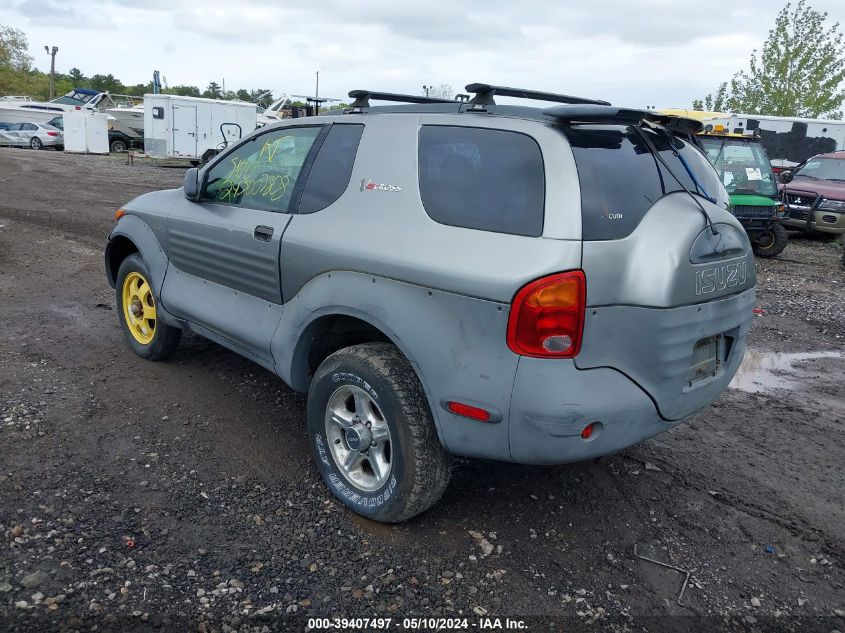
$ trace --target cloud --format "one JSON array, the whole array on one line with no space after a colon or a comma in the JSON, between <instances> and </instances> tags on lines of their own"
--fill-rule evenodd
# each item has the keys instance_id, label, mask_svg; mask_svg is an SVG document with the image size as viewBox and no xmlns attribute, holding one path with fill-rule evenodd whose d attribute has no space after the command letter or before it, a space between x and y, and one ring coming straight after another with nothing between
<instances>
[{"instance_id":1,"label":"cloud","mask_svg":"<svg viewBox=\"0 0 845 633\"><path fill-rule=\"evenodd\" d=\"M47 25L73 29L102 29L109 28L112 24L108 16L100 12L92 13L81 13L74 8L64 4L60 4L54 0L22 0L13 6L17 12L24 16L36 21L40 25Z\"/></svg>"},{"instance_id":2,"label":"cloud","mask_svg":"<svg viewBox=\"0 0 845 633\"><path fill-rule=\"evenodd\" d=\"M73 65L88 73L112 73L126 83L147 82L156 68L173 84L205 86L212 80L232 88L272 87L276 93L313 94L316 70L320 71L320 93L326 96L343 97L354 87L421 94L423 85L449 83L459 92L468 82L483 81L608 99L623 105L686 105L710 91L747 64L751 51L762 44L779 8L769 0L712 0L704 8L669 0L597 0L557 3L546 0L486 0L482 3L465 0L428 0L421 2L330 0L290 3L268 0L83 0L0 0L12 7L3 11L2 22L27 31L38 64L49 62L41 47L45 42L62 48L56 63L64 73ZM814 0L815 8L830 11L830 22L845 22L845 3L840 0ZM74 32L81 28L97 28L96 45Z\"/></svg>"}]
</instances>

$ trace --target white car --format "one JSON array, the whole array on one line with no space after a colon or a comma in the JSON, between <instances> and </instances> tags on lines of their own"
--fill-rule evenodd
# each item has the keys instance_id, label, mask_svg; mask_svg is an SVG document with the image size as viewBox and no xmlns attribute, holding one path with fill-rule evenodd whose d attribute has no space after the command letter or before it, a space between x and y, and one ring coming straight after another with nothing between
<instances>
[{"instance_id":1,"label":"white car","mask_svg":"<svg viewBox=\"0 0 845 633\"><path fill-rule=\"evenodd\" d=\"M11 146L29 147L37 150L50 147L58 149L63 149L64 142L63 137L63 132L57 128L45 123L26 123L0 124L0 145Z\"/></svg>"}]
</instances>

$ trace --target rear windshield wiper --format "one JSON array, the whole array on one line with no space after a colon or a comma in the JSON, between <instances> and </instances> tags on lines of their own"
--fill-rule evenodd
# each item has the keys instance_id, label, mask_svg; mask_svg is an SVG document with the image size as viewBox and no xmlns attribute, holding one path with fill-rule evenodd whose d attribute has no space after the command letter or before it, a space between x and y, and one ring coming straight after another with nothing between
<instances>
[{"instance_id":1,"label":"rear windshield wiper","mask_svg":"<svg viewBox=\"0 0 845 633\"><path fill-rule=\"evenodd\" d=\"M643 140L655 158L666 170L695 203L703 214L714 237L719 234L709 214L696 195L691 191L687 187L668 165L646 133L638 126L632 126ZM694 184L702 191L703 195L709 202L715 201L703 191L695 178L692 174L688 164L682 158L681 162ZM670 138L670 146L674 154L680 158L680 155L672 144Z\"/></svg>"}]
</instances>

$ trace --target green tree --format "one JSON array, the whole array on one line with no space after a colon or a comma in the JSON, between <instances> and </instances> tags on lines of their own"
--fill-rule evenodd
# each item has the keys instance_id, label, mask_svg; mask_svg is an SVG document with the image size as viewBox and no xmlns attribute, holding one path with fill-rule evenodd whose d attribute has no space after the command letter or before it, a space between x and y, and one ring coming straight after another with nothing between
<instances>
[{"instance_id":1,"label":"green tree","mask_svg":"<svg viewBox=\"0 0 845 633\"><path fill-rule=\"evenodd\" d=\"M89 81L89 88L102 92L107 92L122 93L125 88L123 84L110 73L106 75L96 74L91 77Z\"/></svg>"},{"instance_id":2,"label":"green tree","mask_svg":"<svg viewBox=\"0 0 845 633\"><path fill-rule=\"evenodd\" d=\"M251 101L250 92L244 89L240 89L236 91L235 96L238 100L245 101Z\"/></svg>"},{"instance_id":3,"label":"green tree","mask_svg":"<svg viewBox=\"0 0 845 633\"><path fill-rule=\"evenodd\" d=\"M843 115L840 109L845 101L845 47L839 23L827 24L828 12L820 12L807 5L805 0L800 0L795 6L789 3L780 11L759 55L757 50L753 51L748 69L739 71L730 81L721 84L715 95L710 94L703 100L696 100L693 105L711 110L725 110L742 113L794 117L827 118L840 119Z\"/></svg>"},{"instance_id":4,"label":"green tree","mask_svg":"<svg viewBox=\"0 0 845 633\"><path fill-rule=\"evenodd\" d=\"M223 94L220 85L213 81L211 81L207 88L202 94L203 97L210 98L218 99L222 98Z\"/></svg>"},{"instance_id":5,"label":"green tree","mask_svg":"<svg viewBox=\"0 0 845 633\"><path fill-rule=\"evenodd\" d=\"M18 71L25 72L30 70L33 59L28 53L28 41L26 35L20 30L0 24L0 67L6 67Z\"/></svg>"},{"instance_id":6,"label":"green tree","mask_svg":"<svg viewBox=\"0 0 845 633\"><path fill-rule=\"evenodd\" d=\"M184 96L199 97L203 95L197 86L179 85L163 89L163 93Z\"/></svg>"},{"instance_id":7,"label":"green tree","mask_svg":"<svg viewBox=\"0 0 845 633\"><path fill-rule=\"evenodd\" d=\"M152 93L153 88L152 85L152 81L145 84L140 84L128 85L124 87L124 94L132 96L142 96L145 94Z\"/></svg>"},{"instance_id":8,"label":"green tree","mask_svg":"<svg viewBox=\"0 0 845 633\"><path fill-rule=\"evenodd\" d=\"M254 89L249 91L249 101L260 103L265 106L271 104L274 100L272 91L268 89Z\"/></svg>"},{"instance_id":9,"label":"green tree","mask_svg":"<svg viewBox=\"0 0 845 633\"><path fill-rule=\"evenodd\" d=\"M80 69L74 67L69 71L68 76L69 78L76 87L85 87L87 84L87 79L81 71Z\"/></svg>"}]
</instances>

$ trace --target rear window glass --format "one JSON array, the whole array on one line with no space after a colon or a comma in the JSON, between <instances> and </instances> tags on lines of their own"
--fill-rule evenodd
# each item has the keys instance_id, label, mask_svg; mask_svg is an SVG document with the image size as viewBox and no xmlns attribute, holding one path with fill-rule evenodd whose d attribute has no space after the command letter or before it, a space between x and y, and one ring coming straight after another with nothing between
<instances>
[{"instance_id":1,"label":"rear window glass","mask_svg":"<svg viewBox=\"0 0 845 633\"><path fill-rule=\"evenodd\" d=\"M651 207L665 194L684 190L650 152L648 146L635 128L631 126L581 125L568 127L565 132L573 151L579 175L582 203L582 231L584 240L605 240L622 238L631 234ZM667 134L647 129L643 129L664 160L686 188L723 203L726 199L726 195L715 171L701 152L694 146L676 137L670 137L675 149L684 162L673 152ZM695 179L687 171L684 161Z\"/></svg>"},{"instance_id":2,"label":"rear window glass","mask_svg":"<svg viewBox=\"0 0 845 633\"><path fill-rule=\"evenodd\" d=\"M542 235L545 191L545 180L542 156L538 144L529 136L509 131L449 126L423 126L420 133L419 154L419 169L420 191L425 210L432 219L443 224L487 231L535 237Z\"/></svg>"}]
</instances>

